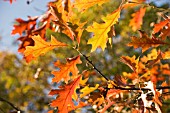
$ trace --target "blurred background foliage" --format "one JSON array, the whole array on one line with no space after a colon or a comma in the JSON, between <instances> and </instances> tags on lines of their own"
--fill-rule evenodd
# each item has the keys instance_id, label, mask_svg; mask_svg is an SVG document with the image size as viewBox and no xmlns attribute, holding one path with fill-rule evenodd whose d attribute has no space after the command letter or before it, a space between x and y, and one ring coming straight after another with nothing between
<instances>
[{"instance_id":1,"label":"blurred background foliage","mask_svg":"<svg viewBox=\"0 0 170 113\"><path fill-rule=\"evenodd\" d=\"M0 54L0 97L5 99L9 101L19 108L27 113L41 113L46 112L50 109L49 106L49 102L51 101L51 97L47 96L51 88L51 77L52 79L51 71L55 69L53 63L57 60L61 60L63 63L66 62L65 58L69 58L78 55L78 54L74 49L70 48L61 48L47 53L46 55L42 56L28 64L19 56L17 54L19 53L11 53L7 51L1 51ZM135 12L140 7L137 7L132 9L128 8L122 11L122 15L118 23L115 27L116 32L116 36L111 38L113 42L112 47L108 44L108 48L103 51L101 49L97 49L96 52L90 53L91 46L87 44L87 40L93 35L84 30L79 47L81 52L89 57L93 62L98 69L105 75L111 79L113 79L115 74L122 74L123 71L127 72L131 70L119 61L121 56L131 56L135 55L138 57L141 53L141 49L137 49L135 50L131 47L127 47L126 44L130 42L130 36L139 36L138 31L134 32L130 26L129 28L129 22L132 17L131 14ZM81 22L89 21L85 26L91 25L93 21L98 22L102 22L101 18L106 15L117 9L121 1L113 0L109 0L111 1L106 3L101 6L96 5L90 8L85 12L81 14L77 12L78 17L81 19ZM161 21L162 19L157 13L159 9L154 9L148 6L145 14L141 30L145 31L150 35L153 28L153 24ZM54 32L49 29L45 32L48 39L52 35L54 36L63 42L70 43L71 45L71 40L63 34L58 33ZM4 102L0 100L0 112L5 113L10 112L14 110L11 106ZM96 74L93 73L88 82L92 86L97 82L102 83L100 82L104 80L96 73ZM85 59L81 57L82 65L79 65L80 73L84 70L94 71L87 63ZM165 9L169 8L170 3L168 0L166 4L157 5L156 0L150 3L152 6L160 7ZM54 83L53 86L57 86ZM164 107L167 108L166 104ZM63 38L58 38L62 36ZM168 15L168 11L166 14Z\"/></svg>"}]
</instances>

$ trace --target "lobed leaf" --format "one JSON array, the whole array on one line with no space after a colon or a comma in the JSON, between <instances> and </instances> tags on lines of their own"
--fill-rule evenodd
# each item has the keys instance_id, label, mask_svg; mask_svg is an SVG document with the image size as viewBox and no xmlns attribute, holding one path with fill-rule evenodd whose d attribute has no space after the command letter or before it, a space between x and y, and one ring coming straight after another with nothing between
<instances>
[{"instance_id":1,"label":"lobed leaf","mask_svg":"<svg viewBox=\"0 0 170 113\"><path fill-rule=\"evenodd\" d=\"M74 58L67 59L67 63L65 64L63 64L58 61L54 63L55 66L61 69L58 71L52 71L52 73L55 77L51 80L54 82L58 82L62 80L60 79L64 79L64 80L67 84L70 79L70 72L72 75L73 80L76 76L77 77L79 71L78 70L76 66L77 64L81 64L82 63L80 59L80 56L78 56Z\"/></svg>"},{"instance_id":2,"label":"lobed leaf","mask_svg":"<svg viewBox=\"0 0 170 113\"><path fill-rule=\"evenodd\" d=\"M22 18L17 18L16 21L18 24L13 26L15 27L14 28L11 33L13 35L18 33L19 35L23 35L21 34L26 30L28 30L32 28L32 25L33 27L36 23L37 17L32 17L34 18L29 17L29 20L26 21L21 19Z\"/></svg>"},{"instance_id":3,"label":"lobed leaf","mask_svg":"<svg viewBox=\"0 0 170 113\"><path fill-rule=\"evenodd\" d=\"M132 18L133 17L130 21L129 27L130 26L131 26L133 31L135 31L141 28L141 26L143 22L143 17L145 14L146 8L140 8L139 11L136 12L132 14Z\"/></svg>"},{"instance_id":4,"label":"lobed leaf","mask_svg":"<svg viewBox=\"0 0 170 113\"><path fill-rule=\"evenodd\" d=\"M80 94L80 96L81 98L87 95L88 94L89 94L95 90L99 87L99 83L98 85L97 83L95 87L91 87L87 86L80 90L80 92L83 94Z\"/></svg>"},{"instance_id":5,"label":"lobed leaf","mask_svg":"<svg viewBox=\"0 0 170 113\"><path fill-rule=\"evenodd\" d=\"M133 46L135 48L140 48L141 47L142 48L142 52L143 52L150 48L151 47L156 47L162 44L166 44L166 43L159 39L154 37L154 36L151 38L149 38L147 34L145 32L141 31L139 31L141 35L141 37L139 38L135 37L137 36L132 36L131 38L131 42L127 45L129 46Z\"/></svg>"},{"instance_id":6,"label":"lobed leaf","mask_svg":"<svg viewBox=\"0 0 170 113\"><path fill-rule=\"evenodd\" d=\"M51 90L49 94L50 95L56 95L56 94L58 95L56 99L51 102L50 106L53 107L58 107L58 113L68 113L69 109L70 108L74 109L75 106L72 100L73 99L77 100L76 99L78 98L74 98L72 97L77 97L76 90L79 86L79 83L81 76L79 76L70 83L59 89Z\"/></svg>"},{"instance_id":7,"label":"lobed leaf","mask_svg":"<svg viewBox=\"0 0 170 113\"><path fill-rule=\"evenodd\" d=\"M138 72L138 65L139 59L136 59L136 56L131 57L127 56L122 56L120 61L124 63L130 67L134 72Z\"/></svg>"},{"instance_id":8,"label":"lobed leaf","mask_svg":"<svg viewBox=\"0 0 170 113\"><path fill-rule=\"evenodd\" d=\"M160 22L154 25L154 30L153 28L154 34L158 32L164 27L165 27L165 24L166 26L168 22L169 24L170 19L166 19L166 20Z\"/></svg>"},{"instance_id":9,"label":"lobed leaf","mask_svg":"<svg viewBox=\"0 0 170 113\"><path fill-rule=\"evenodd\" d=\"M42 39L38 34L37 36L33 36L32 38L34 41L35 45L33 46L27 46L25 51L24 52L24 56L27 57L31 55L35 58L36 58L42 54L44 54L49 51L53 49L59 47L63 47L67 45L63 43L58 41L52 36L51 37L51 42L47 42Z\"/></svg>"},{"instance_id":10,"label":"lobed leaf","mask_svg":"<svg viewBox=\"0 0 170 113\"><path fill-rule=\"evenodd\" d=\"M108 33L113 25L117 23L115 22L118 22L118 17L119 19L120 15L121 8L119 8L116 10L111 14L107 15L107 16L102 18L102 20L106 23L99 24L95 22L94 22L92 26L89 26L86 30L89 32L93 32L94 34L94 36L88 40L88 44L91 44L92 46L91 52L95 51L96 49L96 48L100 46L102 49L103 50L105 49L107 41L109 37L108 38Z\"/></svg>"}]
</instances>

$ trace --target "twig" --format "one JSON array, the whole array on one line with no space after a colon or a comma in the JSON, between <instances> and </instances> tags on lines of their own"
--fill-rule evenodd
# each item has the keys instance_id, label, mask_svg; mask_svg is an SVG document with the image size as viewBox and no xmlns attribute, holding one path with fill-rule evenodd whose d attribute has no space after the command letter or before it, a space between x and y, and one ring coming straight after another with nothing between
<instances>
[{"instance_id":1,"label":"twig","mask_svg":"<svg viewBox=\"0 0 170 113\"><path fill-rule=\"evenodd\" d=\"M77 49L75 48L73 48L77 50L77 52L80 52L78 53L86 59L87 62L88 60L88 62L92 67L94 69L104 78L105 78L105 80L109 81L109 79L99 70L98 70L92 62L93 61L89 60L87 56L83 54Z\"/></svg>"},{"instance_id":2,"label":"twig","mask_svg":"<svg viewBox=\"0 0 170 113\"><path fill-rule=\"evenodd\" d=\"M87 56L83 54L77 49L75 48L73 48L77 50L77 52L80 52L78 53L86 59L86 62L87 60L89 64L90 62L90 64L93 68L94 69L104 78L105 78L105 80L109 81L109 79L99 70L98 70L92 62L93 61L89 60ZM127 90L151 90L147 88L134 88L136 87L130 88L120 87L113 84L114 88L114 89ZM156 87L156 89L170 89L170 86L166 86L164 87Z\"/></svg>"},{"instance_id":3,"label":"twig","mask_svg":"<svg viewBox=\"0 0 170 113\"><path fill-rule=\"evenodd\" d=\"M127 90L151 90L147 88L138 88L132 87L134 88L128 88L116 86L114 86L114 89ZM164 87L156 87L156 89L170 89L170 86L166 86Z\"/></svg>"},{"instance_id":4,"label":"twig","mask_svg":"<svg viewBox=\"0 0 170 113\"><path fill-rule=\"evenodd\" d=\"M6 112L0 107L0 111L4 113Z\"/></svg>"},{"instance_id":5,"label":"twig","mask_svg":"<svg viewBox=\"0 0 170 113\"><path fill-rule=\"evenodd\" d=\"M142 3L130 1L127 2L129 3L140 4L145 6L150 7L154 9L155 9L165 12L169 12L170 10L170 8L166 9L158 7L155 6L148 3Z\"/></svg>"},{"instance_id":6,"label":"twig","mask_svg":"<svg viewBox=\"0 0 170 113\"><path fill-rule=\"evenodd\" d=\"M22 111L12 103L8 101L3 98L0 97L0 101L6 102L8 104L13 108L18 111Z\"/></svg>"}]
</instances>

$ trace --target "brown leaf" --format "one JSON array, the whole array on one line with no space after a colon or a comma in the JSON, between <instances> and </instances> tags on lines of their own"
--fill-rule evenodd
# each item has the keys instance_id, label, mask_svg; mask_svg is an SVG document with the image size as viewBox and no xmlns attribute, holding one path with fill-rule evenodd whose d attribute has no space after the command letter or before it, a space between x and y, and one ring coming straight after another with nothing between
<instances>
[{"instance_id":1,"label":"brown leaf","mask_svg":"<svg viewBox=\"0 0 170 113\"><path fill-rule=\"evenodd\" d=\"M134 72L138 72L138 61L140 60L136 59L136 56L131 57L127 56L122 56L120 61L124 63L130 67Z\"/></svg>"},{"instance_id":2,"label":"brown leaf","mask_svg":"<svg viewBox=\"0 0 170 113\"><path fill-rule=\"evenodd\" d=\"M139 38L135 37L137 36L132 36L131 38L131 42L127 45L129 46L133 46L135 49L141 47L142 48L142 52L146 51L147 50L151 47L156 47L160 45L161 44L166 44L166 43L159 39L153 36L152 38L149 38L147 34L144 32L139 30L139 31L141 35L141 37Z\"/></svg>"}]
</instances>

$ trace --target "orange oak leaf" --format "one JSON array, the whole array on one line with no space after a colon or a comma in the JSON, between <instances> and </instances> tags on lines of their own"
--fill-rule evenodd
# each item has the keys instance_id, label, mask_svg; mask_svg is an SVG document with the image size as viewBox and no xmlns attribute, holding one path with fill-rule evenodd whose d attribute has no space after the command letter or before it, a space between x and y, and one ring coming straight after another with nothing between
<instances>
[{"instance_id":1,"label":"orange oak leaf","mask_svg":"<svg viewBox=\"0 0 170 113\"><path fill-rule=\"evenodd\" d=\"M60 87L60 89L51 90L49 94L50 95L58 95L56 99L52 101L50 105L52 106L50 107L58 107L58 113L68 113L70 107L72 108L76 107L75 106L72 100L72 99L77 100L77 98L73 98L73 97L77 97L76 90L79 86L79 83L81 76L79 76L70 83L64 86L65 87Z\"/></svg>"},{"instance_id":2,"label":"orange oak leaf","mask_svg":"<svg viewBox=\"0 0 170 113\"><path fill-rule=\"evenodd\" d=\"M40 35L44 40L45 38L46 30L49 29L53 31L55 31L55 27L53 27L53 24L55 24L51 22L56 19L54 17L50 12L51 11L47 11L47 13L44 13L46 14L40 16L39 18L40 20L41 26L40 26L37 28L33 30L32 29L32 34L30 35Z\"/></svg>"},{"instance_id":3,"label":"orange oak leaf","mask_svg":"<svg viewBox=\"0 0 170 113\"><path fill-rule=\"evenodd\" d=\"M160 22L154 25L154 30L153 28L154 34L158 32L164 27L166 26L164 25L168 25L166 24L170 22L170 19L166 19L166 20Z\"/></svg>"},{"instance_id":4,"label":"orange oak leaf","mask_svg":"<svg viewBox=\"0 0 170 113\"><path fill-rule=\"evenodd\" d=\"M162 30L161 29L161 34L160 35L161 39L165 40L167 36L170 36L170 24L167 24L166 28Z\"/></svg>"},{"instance_id":5,"label":"orange oak leaf","mask_svg":"<svg viewBox=\"0 0 170 113\"><path fill-rule=\"evenodd\" d=\"M67 59L67 63L65 64L60 63L60 61L55 62L54 65L59 68L61 69L58 71L52 71L52 73L55 77L51 80L54 82L58 82L62 79L64 79L64 80L67 84L68 82L71 78L72 77L74 79L76 77L77 77L79 71L78 70L76 66L77 64L81 64L82 63L80 59L80 56L76 56L78 57L72 58ZM71 76L70 77L70 73L73 75Z\"/></svg>"},{"instance_id":6,"label":"orange oak leaf","mask_svg":"<svg viewBox=\"0 0 170 113\"><path fill-rule=\"evenodd\" d=\"M139 30L141 36L139 37L141 38L137 38L136 36L131 37L131 42L127 45L130 46L134 46L132 47L137 48L141 47L142 48L142 52L143 52L150 48L151 47L156 47L160 45L161 44L166 44L166 43L159 39L153 36L152 38L149 38L147 34L143 31Z\"/></svg>"},{"instance_id":7,"label":"orange oak leaf","mask_svg":"<svg viewBox=\"0 0 170 113\"><path fill-rule=\"evenodd\" d=\"M129 66L134 72L138 72L138 64L139 60L138 58L137 60L135 55L132 57L126 56L122 56L120 61Z\"/></svg>"},{"instance_id":8,"label":"orange oak leaf","mask_svg":"<svg viewBox=\"0 0 170 113\"><path fill-rule=\"evenodd\" d=\"M73 7L77 8L79 11L84 11L89 8L95 5L95 4L102 5L104 3L110 1L108 0L75 0L75 4L74 2Z\"/></svg>"},{"instance_id":9,"label":"orange oak leaf","mask_svg":"<svg viewBox=\"0 0 170 113\"><path fill-rule=\"evenodd\" d=\"M111 14L107 15L107 16L102 18L102 20L106 23L99 24L95 22L94 21L93 25L88 27L87 30L89 32L93 32L94 34L94 36L88 40L88 44L91 44L92 46L91 52L95 51L98 46L99 48L99 45L102 49L103 50L105 49L107 41L109 37L108 38L108 33L113 25L117 23L115 22L118 22L118 17L119 19L120 15L121 8L119 8L116 10Z\"/></svg>"},{"instance_id":10,"label":"orange oak leaf","mask_svg":"<svg viewBox=\"0 0 170 113\"><path fill-rule=\"evenodd\" d=\"M143 22L143 17L145 14L146 8L140 8L140 10L132 14L132 18L133 17L130 21L129 27L130 26L131 26L133 31L135 31L141 28L141 26Z\"/></svg>"},{"instance_id":11,"label":"orange oak leaf","mask_svg":"<svg viewBox=\"0 0 170 113\"><path fill-rule=\"evenodd\" d=\"M33 27L36 23L36 21L38 17L27 17L30 19L26 21L21 19L22 18L17 18L16 21L18 24L13 26L15 27L14 28L11 33L13 35L19 33L21 36L22 34L25 30L28 30L32 28L32 25Z\"/></svg>"},{"instance_id":12,"label":"orange oak leaf","mask_svg":"<svg viewBox=\"0 0 170 113\"><path fill-rule=\"evenodd\" d=\"M24 56L26 57L30 55L31 55L35 58L42 54L44 54L49 51L53 49L59 47L63 47L67 45L63 43L58 41L52 36L51 37L51 42L48 42L44 41L39 35L35 36L37 35L33 36L32 39L33 39L35 44L33 45L35 46L27 46L25 51L24 52Z\"/></svg>"}]
</instances>

